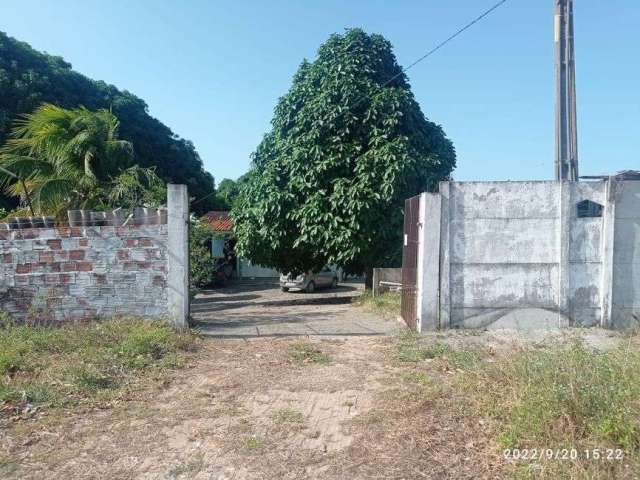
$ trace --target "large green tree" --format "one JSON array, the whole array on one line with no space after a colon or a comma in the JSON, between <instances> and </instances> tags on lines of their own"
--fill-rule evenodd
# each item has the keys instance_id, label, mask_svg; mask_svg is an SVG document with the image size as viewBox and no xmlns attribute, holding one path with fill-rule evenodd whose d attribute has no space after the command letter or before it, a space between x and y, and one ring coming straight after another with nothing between
<instances>
[{"instance_id":1,"label":"large green tree","mask_svg":"<svg viewBox=\"0 0 640 480\"><path fill-rule=\"evenodd\" d=\"M5 142L12 128L14 119L23 114L31 113L43 103L52 103L68 109L83 106L91 110L110 109L120 120L119 137L134 144L136 163L143 167L154 167L159 177L168 182L183 183L188 186L190 195L198 199L203 198L214 190L214 181L212 176L204 170L202 161L192 143L175 135L166 125L149 115L146 103L131 93L117 88L104 82L92 80L73 70L70 64L59 57L41 53L33 49L28 44L15 40L0 31L0 146ZM207 211L216 203L213 195L193 206L196 211L202 213ZM7 200L0 195L0 206ZM10 201L5 206L15 206Z\"/></svg>"},{"instance_id":2,"label":"large green tree","mask_svg":"<svg viewBox=\"0 0 640 480\"><path fill-rule=\"evenodd\" d=\"M314 62L304 61L295 75L290 89L278 102L270 130L254 152L250 175L233 210L238 252L259 264L294 272L317 269L326 263L333 263L353 271L365 271L374 266L396 266L400 263L404 200L423 191L433 191L440 180L447 179L455 165L455 150L440 126L426 119L412 93L406 77L393 54L391 44L381 35L370 35L359 29L349 29L343 34L334 34L320 48Z\"/></svg>"}]
</instances>

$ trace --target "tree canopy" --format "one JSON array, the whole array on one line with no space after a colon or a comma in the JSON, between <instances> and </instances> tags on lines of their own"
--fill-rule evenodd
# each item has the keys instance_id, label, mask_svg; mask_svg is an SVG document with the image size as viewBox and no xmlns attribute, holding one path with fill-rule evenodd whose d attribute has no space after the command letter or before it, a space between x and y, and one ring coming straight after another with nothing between
<instances>
[{"instance_id":1,"label":"tree canopy","mask_svg":"<svg viewBox=\"0 0 640 480\"><path fill-rule=\"evenodd\" d=\"M72 66L60 57L41 53L33 49L28 44L15 40L0 31L0 145L4 144L16 118L21 114L31 113L43 103L50 103L66 108L75 108L83 106L90 110L110 109L120 121L119 131L121 139L132 143L136 163L142 167L154 167L159 177L166 181L186 184L192 197L203 198L214 190L214 179L203 167L203 163L192 143L175 135L168 127L148 114L148 108L145 102L128 91L122 91L104 82L92 80L72 70ZM195 205L198 212L205 212L215 204L215 196Z\"/></svg>"},{"instance_id":2,"label":"tree canopy","mask_svg":"<svg viewBox=\"0 0 640 480\"><path fill-rule=\"evenodd\" d=\"M20 198L22 205L34 208L39 213L51 213L63 216L69 208L99 208L107 206L118 206L129 208L145 203L158 203L150 197L161 197L160 202L164 202L164 184L155 174L152 167L143 168L133 163L133 148L130 142L118 139L119 120L108 110L90 111L83 107L69 110L49 104L44 104L30 114L24 115L17 121L5 145L0 148L0 165L5 169L0 174L0 183L11 196ZM9 176L6 171L14 173Z\"/></svg>"},{"instance_id":3,"label":"tree canopy","mask_svg":"<svg viewBox=\"0 0 640 480\"><path fill-rule=\"evenodd\" d=\"M320 48L314 62L303 61L294 77L292 87L277 103L269 131L253 154L251 172L232 211L238 253L259 264L286 271L316 270L326 263L332 263L353 271L361 271L374 266L398 266L401 255L404 199L425 191L433 191L440 180L447 179L455 166L455 149L440 126L426 119L412 93L408 82L392 51L392 46L384 37L349 28L344 34L334 34Z\"/></svg>"}]
</instances>

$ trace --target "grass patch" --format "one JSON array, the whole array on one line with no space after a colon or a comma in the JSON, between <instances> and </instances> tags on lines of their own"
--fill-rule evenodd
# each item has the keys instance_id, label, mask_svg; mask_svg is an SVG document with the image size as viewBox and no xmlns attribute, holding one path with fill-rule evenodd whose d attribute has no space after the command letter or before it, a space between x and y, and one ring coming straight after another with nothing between
<instances>
[{"instance_id":1,"label":"grass patch","mask_svg":"<svg viewBox=\"0 0 640 480\"><path fill-rule=\"evenodd\" d=\"M479 354L473 351L453 349L452 347L444 343L425 343L425 339L418 334L408 331L400 336L398 341L397 354L398 359L402 362L419 362L427 360L439 359L445 361L451 367L457 369L467 369L473 367L479 362L480 358Z\"/></svg>"},{"instance_id":2,"label":"grass patch","mask_svg":"<svg viewBox=\"0 0 640 480\"><path fill-rule=\"evenodd\" d=\"M289 351L289 356L298 363L305 364L313 363L314 364L327 364L331 361L330 356L311 343L301 342L300 343L296 343L290 346Z\"/></svg>"},{"instance_id":3,"label":"grass patch","mask_svg":"<svg viewBox=\"0 0 640 480\"><path fill-rule=\"evenodd\" d=\"M496 422L496 439L501 448L572 448L582 452L589 449L624 449L625 458L637 462L640 446L640 354L637 348L621 348L604 352L591 350L578 341L569 346L523 351L464 373L462 387L472 400L473 414L492 417ZM614 478L616 469L623 469L623 462L585 462L584 459L571 462L546 462L543 478ZM529 478L528 470L519 465L518 472L522 478Z\"/></svg>"},{"instance_id":4,"label":"grass patch","mask_svg":"<svg viewBox=\"0 0 640 480\"><path fill-rule=\"evenodd\" d=\"M18 325L5 319L0 326L0 402L14 403L16 408L25 403L36 404L64 405L110 399L135 381L149 377L150 372L179 365L186 352L195 348L198 339L190 332L175 332L167 323L133 318L119 318L106 321L83 324L67 324L55 327Z\"/></svg>"},{"instance_id":5,"label":"grass patch","mask_svg":"<svg viewBox=\"0 0 640 480\"><path fill-rule=\"evenodd\" d=\"M244 448L247 450L252 451L260 450L264 448L265 444L264 440L260 437L254 435L245 438L242 443Z\"/></svg>"},{"instance_id":6,"label":"grass patch","mask_svg":"<svg viewBox=\"0 0 640 480\"><path fill-rule=\"evenodd\" d=\"M304 417L303 413L299 411L289 407L276 410L272 417L274 422L277 424L300 424L304 423Z\"/></svg>"},{"instance_id":7,"label":"grass patch","mask_svg":"<svg viewBox=\"0 0 640 480\"><path fill-rule=\"evenodd\" d=\"M423 372L410 371L406 372L402 372L401 377L405 382L414 383L422 385L426 385L430 382L428 376Z\"/></svg>"},{"instance_id":8,"label":"grass patch","mask_svg":"<svg viewBox=\"0 0 640 480\"><path fill-rule=\"evenodd\" d=\"M400 314L401 308L401 296L399 292L385 292L374 297L372 290L367 290L354 299L354 303L368 310L383 314L389 316L396 316Z\"/></svg>"}]
</instances>

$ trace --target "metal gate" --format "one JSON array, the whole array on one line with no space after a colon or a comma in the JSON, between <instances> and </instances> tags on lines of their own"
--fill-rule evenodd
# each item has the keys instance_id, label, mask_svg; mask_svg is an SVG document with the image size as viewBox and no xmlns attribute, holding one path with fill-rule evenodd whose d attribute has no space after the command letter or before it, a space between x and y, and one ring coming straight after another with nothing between
<instances>
[{"instance_id":1,"label":"metal gate","mask_svg":"<svg viewBox=\"0 0 640 480\"><path fill-rule=\"evenodd\" d=\"M420 195L405 200L404 233L404 239L402 269L402 286L401 309L401 315L409 328L415 331L417 328L417 275L418 253L419 235L418 231L420 200Z\"/></svg>"}]
</instances>

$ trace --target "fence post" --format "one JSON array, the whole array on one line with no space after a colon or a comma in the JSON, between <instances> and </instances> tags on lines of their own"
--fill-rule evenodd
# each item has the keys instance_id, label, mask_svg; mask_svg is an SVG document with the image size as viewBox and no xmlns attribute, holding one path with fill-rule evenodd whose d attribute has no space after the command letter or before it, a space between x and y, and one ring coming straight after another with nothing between
<instances>
[{"instance_id":1,"label":"fence post","mask_svg":"<svg viewBox=\"0 0 640 480\"><path fill-rule=\"evenodd\" d=\"M187 185L167 184L168 226L168 307L170 318L175 328L183 329L188 327L189 307L189 244L188 231L189 211Z\"/></svg>"}]
</instances>

